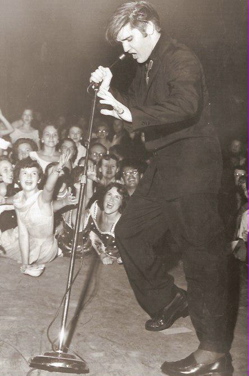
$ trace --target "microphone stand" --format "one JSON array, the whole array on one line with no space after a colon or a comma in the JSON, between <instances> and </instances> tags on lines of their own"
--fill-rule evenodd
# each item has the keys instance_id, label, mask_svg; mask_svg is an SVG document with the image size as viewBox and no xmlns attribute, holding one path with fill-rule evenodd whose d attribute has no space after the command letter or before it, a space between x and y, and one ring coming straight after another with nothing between
<instances>
[{"instance_id":1,"label":"microphone stand","mask_svg":"<svg viewBox=\"0 0 249 376\"><path fill-rule=\"evenodd\" d=\"M87 177L87 170L89 155L89 148L92 135L94 115L96 107L98 87L98 85L89 85L94 91L94 96L92 102L92 106L89 124L88 138L87 140L85 161L83 174L80 185L79 201L76 216L76 220L69 268L66 292L65 297L59 339L59 347L57 351L49 352L45 352L44 355L39 355L32 358L29 363L30 367L37 369L47 370L51 372L59 372L81 374L89 373L89 369L85 361L76 357L76 356L67 352L67 348L65 345L67 340L65 337L70 297L72 284L76 253L79 229L80 229L80 221L83 208Z\"/></svg>"}]
</instances>

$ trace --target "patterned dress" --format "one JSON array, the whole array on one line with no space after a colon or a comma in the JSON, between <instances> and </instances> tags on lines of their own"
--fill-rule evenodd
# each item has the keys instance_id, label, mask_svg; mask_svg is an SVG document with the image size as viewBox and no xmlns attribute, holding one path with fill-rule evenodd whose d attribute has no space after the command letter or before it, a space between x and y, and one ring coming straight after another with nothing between
<instances>
[{"instance_id":1,"label":"patterned dress","mask_svg":"<svg viewBox=\"0 0 249 376\"><path fill-rule=\"evenodd\" d=\"M99 255L105 254L114 258L120 263L120 256L116 244L115 240L114 231L116 224L118 220L112 225L111 231L107 231L105 232L100 230L97 223L97 214L100 209L96 200L91 206L89 210L85 220L85 224L83 234L83 242L91 241L92 246Z\"/></svg>"}]
</instances>

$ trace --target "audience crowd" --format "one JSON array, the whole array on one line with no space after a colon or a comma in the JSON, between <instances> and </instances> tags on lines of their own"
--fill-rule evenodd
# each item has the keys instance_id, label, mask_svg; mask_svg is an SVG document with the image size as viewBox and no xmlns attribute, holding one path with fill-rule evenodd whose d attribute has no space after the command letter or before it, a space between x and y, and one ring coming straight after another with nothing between
<instances>
[{"instance_id":1,"label":"audience crowd","mask_svg":"<svg viewBox=\"0 0 249 376\"><path fill-rule=\"evenodd\" d=\"M2 257L11 257L21 264L20 272L36 277L42 274L46 264L59 256L71 256L80 187L83 181L86 185L76 253L76 257L81 257L88 252L96 252L105 266L114 262L122 263L115 241L115 226L121 216L129 197L133 195L150 161L151 155L144 147L144 135L140 132L127 133L123 120L115 119L109 122L101 117L96 117L90 144L86 179L83 180L86 151L88 137L87 120L83 117L66 119L63 115L52 121L43 120L40 113L36 113L30 108L25 108L20 118L10 124L0 109L0 248ZM246 144L238 138L232 140L223 154L224 165L219 200L219 211L225 227L227 240L227 252L242 262L247 263L247 242L248 232L247 217L248 213L247 202L247 161ZM167 246L167 239L162 239L160 247Z\"/></svg>"}]
</instances>

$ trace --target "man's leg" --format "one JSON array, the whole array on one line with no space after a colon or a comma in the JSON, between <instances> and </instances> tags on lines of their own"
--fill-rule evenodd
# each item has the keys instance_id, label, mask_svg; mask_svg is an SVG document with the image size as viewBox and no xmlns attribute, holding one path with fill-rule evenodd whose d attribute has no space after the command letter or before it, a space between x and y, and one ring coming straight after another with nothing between
<instances>
[{"instance_id":1,"label":"man's leg","mask_svg":"<svg viewBox=\"0 0 249 376\"><path fill-rule=\"evenodd\" d=\"M176 241L181 243L181 247L183 252L183 259L184 269L188 286L188 299L190 315L200 341L200 348L211 351L222 352L226 350L225 337L225 332L227 317L226 313L227 293L227 257L225 249L223 228L217 210L216 199L215 195L203 194L192 194L174 201L167 205L167 209L170 226Z\"/></svg>"},{"instance_id":2,"label":"man's leg","mask_svg":"<svg viewBox=\"0 0 249 376\"><path fill-rule=\"evenodd\" d=\"M227 376L232 375L232 369L231 360L228 355L222 355L228 352L228 346L226 342L227 306L227 256L225 250L223 228L217 212L217 201L215 195L203 194L194 194L166 203L170 228L176 241L182 245L184 269L188 286L188 296L189 312L200 343L199 349L191 356L179 362L165 362L161 369L168 375L182 375L186 374L195 375L215 374L213 368L217 367L217 375ZM211 364L207 367L200 364Z\"/></svg>"},{"instance_id":3,"label":"man's leg","mask_svg":"<svg viewBox=\"0 0 249 376\"><path fill-rule=\"evenodd\" d=\"M174 284L173 277L167 274L163 265L162 259L155 254L153 250L153 245L163 234L168 229L165 217L162 210L162 206L158 198L158 192L162 188L157 178L157 172L152 162L140 183L139 187L130 199L127 207L121 217L116 227L115 234L118 248L132 288L139 303L144 310L152 317L156 315L164 306L171 302L176 293L177 288Z\"/></svg>"}]
</instances>

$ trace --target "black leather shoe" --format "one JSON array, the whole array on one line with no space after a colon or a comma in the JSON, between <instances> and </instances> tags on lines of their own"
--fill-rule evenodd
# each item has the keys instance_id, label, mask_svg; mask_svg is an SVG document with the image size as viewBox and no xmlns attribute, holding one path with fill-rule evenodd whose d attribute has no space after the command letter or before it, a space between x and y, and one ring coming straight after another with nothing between
<instances>
[{"instance_id":1,"label":"black leather shoe","mask_svg":"<svg viewBox=\"0 0 249 376\"><path fill-rule=\"evenodd\" d=\"M191 354L186 358L179 361L173 362L166 362L160 367L163 373L169 376L211 376L233 376L233 369L232 362L230 354L227 354L218 359L216 362L207 365L205 364L197 363L193 354Z\"/></svg>"},{"instance_id":2,"label":"black leather shoe","mask_svg":"<svg viewBox=\"0 0 249 376\"><path fill-rule=\"evenodd\" d=\"M148 320L145 324L145 329L151 331L160 331L168 328L179 318L188 316L188 305L185 290L179 289L176 294L176 295L172 301L160 311L158 315L153 318Z\"/></svg>"}]
</instances>

